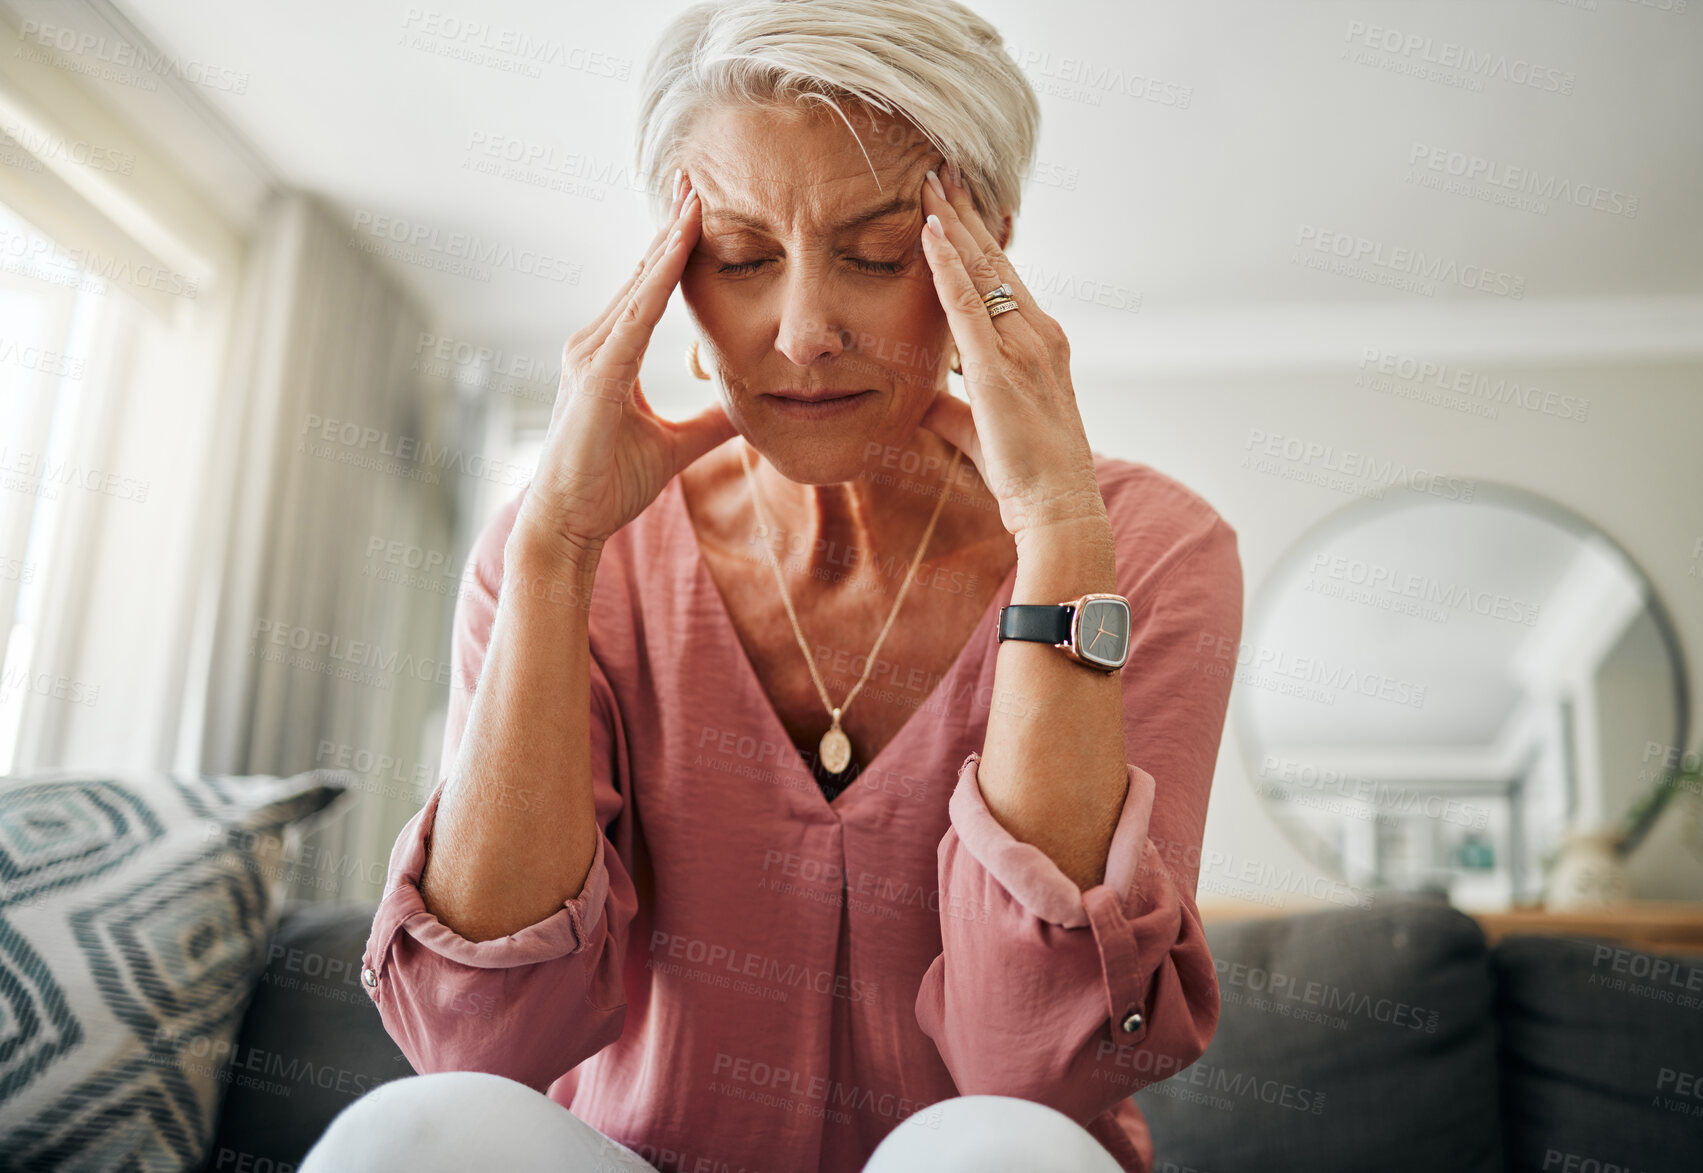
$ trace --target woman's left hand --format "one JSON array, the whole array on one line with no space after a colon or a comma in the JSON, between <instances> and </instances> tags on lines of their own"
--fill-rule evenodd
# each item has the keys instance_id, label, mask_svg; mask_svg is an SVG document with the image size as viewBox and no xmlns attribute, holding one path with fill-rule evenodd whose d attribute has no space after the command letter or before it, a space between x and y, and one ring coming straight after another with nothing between
<instances>
[{"instance_id":1,"label":"woman's left hand","mask_svg":"<svg viewBox=\"0 0 1703 1173\"><path fill-rule=\"evenodd\" d=\"M937 219L944 236L925 223L921 242L959 354L969 403L942 390L920 422L968 455L998 501L1004 527L1019 540L1038 530L1107 517L1070 375L1068 342L1060 325L1039 307L981 217L953 167L948 167L937 192L931 179L923 184L923 208ZM1003 283L1009 285L1019 309L990 317L981 295Z\"/></svg>"}]
</instances>

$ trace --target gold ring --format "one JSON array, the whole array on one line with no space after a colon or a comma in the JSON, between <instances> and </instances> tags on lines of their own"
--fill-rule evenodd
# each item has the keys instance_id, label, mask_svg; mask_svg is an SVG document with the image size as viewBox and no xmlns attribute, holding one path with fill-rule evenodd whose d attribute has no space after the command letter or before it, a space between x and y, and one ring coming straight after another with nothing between
<instances>
[{"instance_id":1,"label":"gold ring","mask_svg":"<svg viewBox=\"0 0 1703 1173\"><path fill-rule=\"evenodd\" d=\"M1003 283L986 293L981 295L985 304L991 304L998 299L1012 297L1013 291L1009 284Z\"/></svg>"},{"instance_id":2,"label":"gold ring","mask_svg":"<svg viewBox=\"0 0 1703 1173\"><path fill-rule=\"evenodd\" d=\"M1002 313L1019 309L1019 305L1015 299L1007 297L995 301L988 304L988 312L990 317L997 316Z\"/></svg>"}]
</instances>

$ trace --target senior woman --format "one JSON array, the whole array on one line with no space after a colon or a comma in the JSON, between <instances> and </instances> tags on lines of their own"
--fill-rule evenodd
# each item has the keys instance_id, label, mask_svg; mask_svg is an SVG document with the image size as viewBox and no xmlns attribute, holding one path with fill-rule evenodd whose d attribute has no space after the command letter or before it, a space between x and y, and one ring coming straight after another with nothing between
<instances>
[{"instance_id":1,"label":"senior woman","mask_svg":"<svg viewBox=\"0 0 1703 1173\"><path fill-rule=\"evenodd\" d=\"M571 1170L1149 1170L1153 1146L1130 1093L1195 1061L1218 1021L1218 987L1194 902L1202 831L1242 618L1237 534L1201 497L1150 467L1097 453L1078 414L1063 330L1037 303L1004 251L1037 132L1037 102L991 26L951 0L748 0L692 7L668 29L645 74L639 156L645 174L674 177L672 203L643 260L601 314L567 343L560 391L534 479L481 535L456 620L444 779L400 836L364 959L364 987L418 1075L380 1086L340 1114L303 1168ZM701 334L688 366L716 379L717 402L683 422L657 417L639 385L640 361L676 284Z\"/></svg>"}]
</instances>

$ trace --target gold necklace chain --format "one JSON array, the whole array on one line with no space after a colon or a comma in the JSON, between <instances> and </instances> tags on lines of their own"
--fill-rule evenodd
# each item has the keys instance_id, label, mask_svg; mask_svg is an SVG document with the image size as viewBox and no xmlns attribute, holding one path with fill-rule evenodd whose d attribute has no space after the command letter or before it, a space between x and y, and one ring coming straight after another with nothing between
<instances>
[{"instance_id":1,"label":"gold necklace chain","mask_svg":"<svg viewBox=\"0 0 1703 1173\"><path fill-rule=\"evenodd\" d=\"M819 747L824 766L832 773L841 773L851 760L851 743L841 727L841 718L870 675L881 647L904 599L942 510L962 453L955 448L946 476L945 485L912 559L898 596L869 655L862 675L839 707L832 704L798 621L778 562L768 544L764 543L792 627L820 697L832 718L832 726L822 737ZM772 532L760 499L746 444L741 444L739 450L758 519L766 531Z\"/></svg>"}]
</instances>

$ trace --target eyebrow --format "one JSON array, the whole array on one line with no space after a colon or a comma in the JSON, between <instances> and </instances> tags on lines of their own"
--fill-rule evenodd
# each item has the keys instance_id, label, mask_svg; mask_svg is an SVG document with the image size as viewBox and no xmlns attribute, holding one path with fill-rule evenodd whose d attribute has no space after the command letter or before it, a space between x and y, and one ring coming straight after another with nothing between
<instances>
[{"instance_id":1,"label":"eyebrow","mask_svg":"<svg viewBox=\"0 0 1703 1173\"><path fill-rule=\"evenodd\" d=\"M837 230L853 228L893 214L912 211L918 207L917 201L910 197L901 195L893 198L881 205L858 214L833 226ZM705 214L710 217L735 223L766 232L770 230L770 225L761 219L738 211L717 209Z\"/></svg>"}]
</instances>

